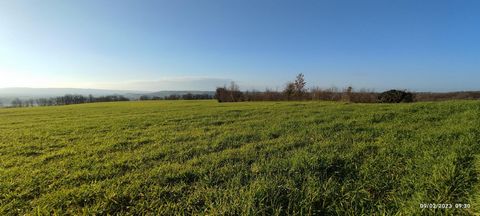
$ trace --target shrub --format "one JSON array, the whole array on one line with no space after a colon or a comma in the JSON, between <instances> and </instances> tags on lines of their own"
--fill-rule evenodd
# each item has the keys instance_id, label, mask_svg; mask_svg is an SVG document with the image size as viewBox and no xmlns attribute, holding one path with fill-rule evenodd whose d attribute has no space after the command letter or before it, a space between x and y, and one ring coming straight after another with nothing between
<instances>
[{"instance_id":1,"label":"shrub","mask_svg":"<svg viewBox=\"0 0 480 216\"><path fill-rule=\"evenodd\" d=\"M295 85L293 82L288 82L290 83L287 83L285 88L283 92L285 95L287 99L288 100L292 99L296 92Z\"/></svg>"},{"instance_id":2,"label":"shrub","mask_svg":"<svg viewBox=\"0 0 480 216\"><path fill-rule=\"evenodd\" d=\"M378 97L378 102L383 103L394 103L409 102L413 102L414 98L414 96L412 93L404 91L398 90L391 90L381 93Z\"/></svg>"}]
</instances>

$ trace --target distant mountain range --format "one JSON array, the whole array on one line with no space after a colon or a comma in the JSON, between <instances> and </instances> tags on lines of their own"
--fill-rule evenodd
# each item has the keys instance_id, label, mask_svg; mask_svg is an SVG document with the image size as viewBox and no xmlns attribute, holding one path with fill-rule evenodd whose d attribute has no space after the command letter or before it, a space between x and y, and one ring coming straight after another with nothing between
<instances>
[{"instance_id":1,"label":"distant mountain range","mask_svg":"<svg viewBox=\"0 0 480 216\"><path fill-rule=\"evenodd\" d=\"M32 99L53 97L62 96L68 94L74 94L99 96L114 95L122 95L132 100L139 99L142 95L146 95L150 97L163 97L173 95L182 95L190 93L193 94L205 94L214 95L214 91L171 91L155 91L157 92L141 91L117 90L91 89L71 88L0 88L0 102L4 105L8 105L13 99L18 98L23 100L28 99Z\"/></svg>"}]
</instances>

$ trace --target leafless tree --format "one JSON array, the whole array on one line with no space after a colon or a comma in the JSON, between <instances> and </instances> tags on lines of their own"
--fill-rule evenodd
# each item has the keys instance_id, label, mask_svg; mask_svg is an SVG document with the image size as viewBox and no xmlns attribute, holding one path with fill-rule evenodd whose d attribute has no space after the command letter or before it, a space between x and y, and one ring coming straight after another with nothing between
<instances>
[{"instance_id":1,"label":"leafless tree","mask_svg":"<svg viewBox=\"0 0 480 216\"><path fill-rule=\"evenodd\" d=\"M298 74L295 81L294 80L295 93L297 96L301 96L306 91L305 86L306 86L306 82L302 73Z\"/></svg>"}]
</instances>

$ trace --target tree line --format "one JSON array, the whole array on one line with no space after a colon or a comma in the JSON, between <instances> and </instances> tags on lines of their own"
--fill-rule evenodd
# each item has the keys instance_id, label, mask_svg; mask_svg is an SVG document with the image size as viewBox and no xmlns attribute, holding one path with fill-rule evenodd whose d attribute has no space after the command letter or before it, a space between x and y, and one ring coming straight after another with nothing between
<instances>
[{"instance_id":1,"label":"tree line","mask_svg":"<svg viewBox=\"0 0 480 216\"><path fill-rule=\"evenodd\" d=\"M30 99L23 100L16 98L12 101L10 107L23 107L46 106L58 106L62 105L81 104L85 103L106 102L127 101L131 100L121 95L115 95L101 96L97 97L90 95L86 96L73 94L68 94L63 96L46 98Z\"/></svg>"},{"instance_id":2,"label":"tree line","mask_svg":"<svg viewBox=\"0 0 480 216\"><path fill-rule=\"evenodd\" d=\"M356 103L390 103L411 102L415 101L415 94L401 90L392 90L381 93L378 93L371 90L365 89L356 90L351 87L343 88L345 89L331 88L324 89L317 87L307 89L306 86L307 83L303 74L298 74L295 80L286 83L285 88L281 91L266 90L262 92L260 91L248 91L242 92L237 84L233 81L229 86L217 87L215 94L215 98L220 102L260 101L278 101L301 100L313 100L336 101L344 101Z\"/></svg>"},{"instance_id":3,"label":"tree line","mask_svg":"<svg viewBox=\"0 0 480 216\"><path fill-rule=\"evenodd\" d=\"M115 95L101 96L97 97L90 95L86 96L75 94L68 94L63 96L46 98L31 99L27 99L23 100L18 98L13 99L8 107L24 107L47 106L55 106L87 103L106 102L131 101L130 99L125 97L121 95ZM198 100L213 99L213 95L205 94L196 94L188 93L180 95L175 94L162 97L154 96L143 95L137 100ZM3 107L2 103L0 107Z\"/></svg>"},{"instance_id":4,"label":"tree line","mask_svg":"<svg viewBox=\"0 0 480 216\"><path fill-rule=\"evenodd\" d=\"M183 95L175 94L174 94L162 97L157 96L153 96L143 95L138 99L142 101L147 100L203 100L214 99L214 96L209 94L196 94L188 93L186 94L181 94Z\"/></svg>"}]
</instances>

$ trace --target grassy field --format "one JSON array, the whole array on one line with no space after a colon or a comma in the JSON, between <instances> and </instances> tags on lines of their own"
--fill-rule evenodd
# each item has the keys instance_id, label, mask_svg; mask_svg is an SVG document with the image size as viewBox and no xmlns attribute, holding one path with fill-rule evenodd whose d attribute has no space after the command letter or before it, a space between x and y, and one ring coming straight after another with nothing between
<instances>
[{"instance_id":1,"label":"grassy field","mask_svg":"<svg viewBox=\"0 0 480 216\"><path fill-rule=\"evenodd\" d=\"M404 104L352 104L321 102L253 102L220 104L215 101L151 101L140 102L103 103L55 107L0 109L0 215L31 214L199 214L259 215L298 214L344 215L401 214L472 214L480 211L480 157L480 101L462 101ZM471 204L469 209L420 209L420 203Z\"/></svg>"}]
</instances>

